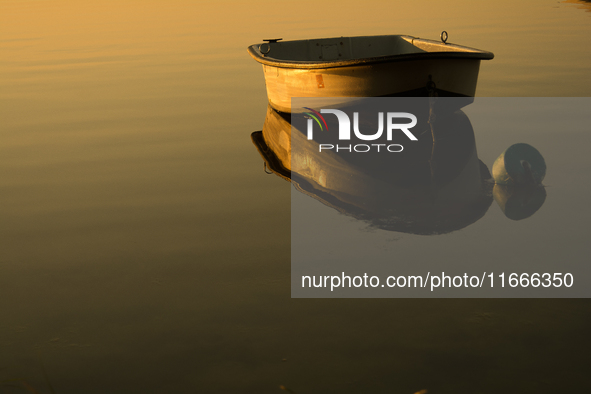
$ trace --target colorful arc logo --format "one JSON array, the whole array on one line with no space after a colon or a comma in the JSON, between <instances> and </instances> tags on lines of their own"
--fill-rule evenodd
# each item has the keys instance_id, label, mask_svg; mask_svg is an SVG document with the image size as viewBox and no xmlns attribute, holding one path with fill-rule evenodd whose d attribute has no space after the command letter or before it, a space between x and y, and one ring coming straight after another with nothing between
<instances>
[{"instance_id":1,"label":"colorful arc logo","mask_svg":"<svg viewBox=\"0 0 591 394\"><path fill-rule=\"evenodd\" d=\"M307 113L304 114L308 115L316 121L322 130L323 130L323 127L318 118L319 117L322 121L326 127L326 128L328 132L328 127L326 122L322 115L318 112L313 109L308 107L304 107L304 108L313 112L314 114L305 112Z\"/></svg>"}]
</instances>

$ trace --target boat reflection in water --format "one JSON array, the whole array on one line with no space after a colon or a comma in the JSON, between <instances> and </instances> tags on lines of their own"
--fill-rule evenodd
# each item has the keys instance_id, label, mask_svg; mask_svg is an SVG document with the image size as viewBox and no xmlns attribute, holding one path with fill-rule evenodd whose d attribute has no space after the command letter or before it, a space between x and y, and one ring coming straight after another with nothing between
<instances>
[{"instance_id":1,"label":"boat reflection in water","mask_svg":"<svg viewBox=\"0 0 591 394\"><path fill-rule=\"evenodd\" d=\"M319 144L337 144L329 139L336 133L317 132L312 140L307 140L305 115L280 113L268 106L263 130L252 133L252 140L271 172L293 183L296 189L347 215L366 222L370 227L384 230L416 234L442 234L461 229L475 222L485 215L493 200L493 194L508 217L518 220L530 216L540 207L543 200L539 195L540 187L536 188L533 204L529 202L533 196L495 185L487 166L478 158L473 128L467 116L460 110L437 112L436 117L418 116L419 121L412 130L419 140L410 142L401 132L399 141L394 140L387 143L404 145L403 153L382 152L377 154L352 152L332 149L319 151ZM377 118L370 123L360 113L359 118L359 130L376 130L378 126ZM325 115L328 130L338 130L335 116ZM415 106L411 113L422 111ZM429 111L428 103L423 109Z\"/></svg>"},{"instance_id":2,"label":"boat reflection in water","mask_svg":"<svg viewBox=\"0 0 591 394\"><path fill-rule=\"evenodd\" d=\"M502 210L505 216L513 220L521 220L529 217L539 210L544 203L546 198L546 191L544 187L540 185L527 185L519 187L503 185L495 185L493 189L493 195L495 200Z\"/></svg>"}]
</instances>

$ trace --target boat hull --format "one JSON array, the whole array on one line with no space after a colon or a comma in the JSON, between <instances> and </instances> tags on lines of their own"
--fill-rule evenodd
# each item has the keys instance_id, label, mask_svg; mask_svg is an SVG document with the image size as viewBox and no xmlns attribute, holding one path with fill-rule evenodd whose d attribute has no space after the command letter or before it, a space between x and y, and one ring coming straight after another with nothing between
<instances>
[{"instance_id":1,"label":"boat hull","mask_svg":"<svg viewBox=\"0 0 591 394\"><path fill-rule=\"evenodd\" d=\"M409 97L425 96L435 93L439 96L452 97L474 97L480 65L480 59L447 58L449 59L429 59L396 61L344 67L319 69L302 69L279 67L263 64L267 94L270 105L275 109L282 112L302 112L291 106L291 97L307 97L326 98L325 106L338 106L351 101L351 97L386 97L390 96Z\"/></svg>"}]
</instances>

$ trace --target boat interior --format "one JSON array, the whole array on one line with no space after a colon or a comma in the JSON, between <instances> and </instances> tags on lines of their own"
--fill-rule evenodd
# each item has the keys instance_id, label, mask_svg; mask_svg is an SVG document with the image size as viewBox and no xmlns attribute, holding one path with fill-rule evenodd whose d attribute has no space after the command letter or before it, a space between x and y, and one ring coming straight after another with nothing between
<instances>
[{"instance_id":1,"label":"boat interior","mask_svg":"<svg viewBox=\"0 0 591 394\"><path fill-rule=\"evenodd\" d=\"M282 61L300 61L304 62L317 61L343 61L367 58L436 52L483 53L478 50L451 44L401 35L389 35L385 36L347 37L287 41L283 42L279 41L261 44L258 49L264 58L276 59Z\"/></svg>"}]
</instances>

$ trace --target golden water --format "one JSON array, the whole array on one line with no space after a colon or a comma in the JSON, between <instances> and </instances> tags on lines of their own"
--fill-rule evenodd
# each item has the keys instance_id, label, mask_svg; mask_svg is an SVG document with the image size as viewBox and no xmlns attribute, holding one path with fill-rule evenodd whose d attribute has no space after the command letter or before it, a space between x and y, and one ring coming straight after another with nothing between
<instances>
[{"instance_id":1,"label":"golden water","mask_svg":"<svg viewBox=\"0 0 591 394\"><path fill-rule=\"evenodd\" d=\"M591 19L586 2L528 1L367 2L185 1L1 1L0 6L0 369L0 392L27 392L24 382L39 392L78 393L280 392L280 384L298 393L343 392L447 393L456 392L554 392L586 387L590 303L584 300L290 300L289 183L263 173L262 162L250 141L250 133L262 127L267 104L261 67L246 54L246 47L267 38L291 39L348 35L407 34L432 39L447 29L449 41L494 52L496 58L482 63L477 96L588 96L591 85ZM570 176L584 175L585 169L573 168Z\"/></svg>"}]
</instances>

